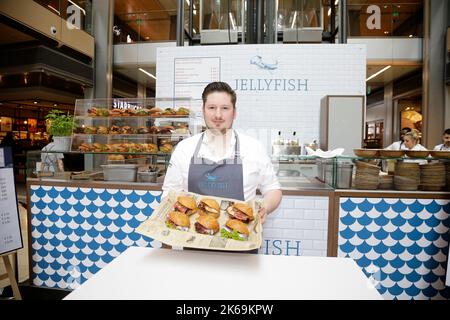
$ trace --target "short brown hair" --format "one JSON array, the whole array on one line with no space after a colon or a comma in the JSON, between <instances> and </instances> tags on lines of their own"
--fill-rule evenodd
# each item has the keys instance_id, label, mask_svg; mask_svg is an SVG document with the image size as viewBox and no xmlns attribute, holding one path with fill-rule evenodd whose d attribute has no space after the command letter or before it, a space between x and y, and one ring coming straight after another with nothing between
<instances>
[{"instance_id":1,"label":"short brown hair","mask_svg":"<svg viewBox=\"0 0 450 320\"><path fill-rule=\"evenodd\" d=\"M233 105L233 108L235 108L236 101L237 99L235 91L226 83L224 82L211 82L205 87L203 92L202 94L203 106L205 105L208 95L214 92L224 92L230 95L231 97L231 101Z\"/></svg>"}]
</instances>

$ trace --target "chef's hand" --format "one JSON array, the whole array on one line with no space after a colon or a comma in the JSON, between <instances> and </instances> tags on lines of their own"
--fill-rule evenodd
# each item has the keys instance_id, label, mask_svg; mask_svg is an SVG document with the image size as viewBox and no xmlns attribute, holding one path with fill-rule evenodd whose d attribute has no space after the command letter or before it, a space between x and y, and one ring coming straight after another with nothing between
<instances>
[{"instance_id":1,"label":"chef's hand","mask_svg":"<svg viewBox=\"0 0 450 320\"><path fill-rule=\"evenodd\" d=\"M258 212L260 218L261 224L264 224L267 216L267 211L265 207L261 207Z\"/></svg>"}]
</instances>

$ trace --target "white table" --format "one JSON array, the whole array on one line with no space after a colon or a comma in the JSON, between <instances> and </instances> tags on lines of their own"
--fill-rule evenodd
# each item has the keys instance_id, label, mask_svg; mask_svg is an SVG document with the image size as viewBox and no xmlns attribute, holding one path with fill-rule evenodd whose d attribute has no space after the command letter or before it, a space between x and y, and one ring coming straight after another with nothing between
<instances>
[{"instance_id":1,"label":"white table","mask_svg":"<svg viewBox=\"0 0 450 320\"><path fill-rule=\"evenodd\" d=\"M135 247L131 247L68 295L65 299L168 299L172 300L191 299L211 300L270 299L278 300L303 299L382 299L382 297L352 259L339 258L282 256L218 252L194 251L183 251Z\"/></svg>"}]
</instances>

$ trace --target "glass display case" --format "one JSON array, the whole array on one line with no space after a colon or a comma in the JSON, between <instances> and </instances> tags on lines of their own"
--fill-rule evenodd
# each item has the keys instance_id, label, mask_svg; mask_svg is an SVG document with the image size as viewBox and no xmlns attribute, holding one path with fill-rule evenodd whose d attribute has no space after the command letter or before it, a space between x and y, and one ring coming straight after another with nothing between
<instances>
[{"instance_id":1,"label":"glass display case","mask_svg":"<svg viewBox=\"0 0 450 320\"><path fill-rule=\"evenodd\" d=\"M33 151L28 154L27 177L60 177L74 179L91 179L113 181L140 182L153 181L165 172L171 153L178 142L197 132L197 128L193 125L190 98L162 99L149 98L145 99L85 99L76 101L74 116L75 125L71 139L70 152L53 149L49 151Z\"/></svg>"},{"instance_id":2,"label":"glass display case","mask_svg":"<svg viewBox=\"0 0 450 320\"><path fill-rule=\"evenodd\" d=\"M411 151L385 150L381 156L378 149L366 149L371 155L353 156L341 156L330 158L321 158L313 156L283 155L271 157L282 188L344 189L385 191L389 190L410 191L450 191L450 152L442 151ZM396 152L399 154L384 155L384 153Z\"/></svg>"}]
</instances>

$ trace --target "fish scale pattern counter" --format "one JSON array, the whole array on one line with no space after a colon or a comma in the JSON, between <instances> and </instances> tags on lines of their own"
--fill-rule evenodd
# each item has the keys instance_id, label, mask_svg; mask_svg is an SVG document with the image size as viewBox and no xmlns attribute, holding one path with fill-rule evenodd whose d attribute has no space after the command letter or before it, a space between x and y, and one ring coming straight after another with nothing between
<instances>
[{"instance_id":1,"label":"fish scale pattern counter","mask_svg":"<svg viewBox=\"0 0 450 320\"><path fill-rule=\"evenodd\" d=\"M446 267L448 251L450 220L450 200L428 199L374 198L344 198L340 198L338 248L338 257L352 257L368 277L376 286L385 299L450 299L450 288L445 286Z\"/></svg>"},{"instance_id":2,"label":"fish scale pattern counter","mask_svg":"<svg viewBox=\"0 0 450 320\"><path fill-rule=\"evenodd\" d=\"M52 288L73 289L88 279L130 246L161 247L160 243L134 232L135 228L149 217L160 201L162 191L156 191L113 189L36 186L32 185L30 189L31 211L31 266L33 270L32 281L34 285Z\"/></svg>"}]
</instances>

